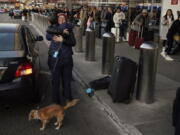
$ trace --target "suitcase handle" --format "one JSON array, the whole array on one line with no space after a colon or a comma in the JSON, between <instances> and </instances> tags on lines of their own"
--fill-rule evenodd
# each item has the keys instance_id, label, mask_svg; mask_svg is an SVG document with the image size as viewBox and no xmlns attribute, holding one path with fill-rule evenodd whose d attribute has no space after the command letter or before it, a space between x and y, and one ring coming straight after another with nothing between
<instances>
[{"instance_id":1,"label":"suitcase handle","mask_svg":"<svg viewBox=\"0 0 180 135\"><path fill-rule=\"evenodd\" d=\"M139 28L138 37L141 38L142 38L143 30L143 26L142 29L140 25Z\"/></svg>"}]
</instances>

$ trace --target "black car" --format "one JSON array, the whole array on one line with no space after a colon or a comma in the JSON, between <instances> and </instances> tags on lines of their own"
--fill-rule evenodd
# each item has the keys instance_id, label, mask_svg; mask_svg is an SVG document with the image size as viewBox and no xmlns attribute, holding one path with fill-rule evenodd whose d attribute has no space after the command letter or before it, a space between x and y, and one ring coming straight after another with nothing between
<instances>
[{"instance_id":1,"label":"black car","mask_svg":"<svg viewBox=\"0 0 180 135\"><path fill-rule=\"evenodd\" d=\"M21 19L22 17L22 11L20 10L13 10L13 13L14 19Z\"/></svg>"},{"instance_id":2,"label":"black car","mask_svg":"<svg viewBox=\"0 0 180 135\"><path fill-rule=\"evenodd\" d=\"M0 23L0 99L4 98L4 94L12 95L16 95L16 93L25 93L26 95L30 93L32 94L35 99L39 98L39 92L36 86L36 81L39 74L39 69L40 65L38 53L38 47L35 45L36 41L42 41L44 37L40 36L37 36L33 35L29 28L27 26L18 24L14 24Z\"/></svg>"}]
</instances>

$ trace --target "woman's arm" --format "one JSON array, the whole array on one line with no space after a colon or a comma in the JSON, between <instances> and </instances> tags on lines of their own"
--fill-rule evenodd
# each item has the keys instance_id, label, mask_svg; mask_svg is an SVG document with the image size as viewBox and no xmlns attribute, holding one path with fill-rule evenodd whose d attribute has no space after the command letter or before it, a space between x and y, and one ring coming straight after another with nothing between
<instances>
[{"instance_id":1,"label":"woman's arm","mask_svg":"<svg viewBox=\"0 0 180 135\"><path fill-rule=\"evenodd\" d=\"M48 33L46 33L46 38L49 42L50 41L53 39L53 35Z\"/></svg>"},{"instance_id":2,"label":"woman's arm","mask_svg":"<svg viewBox=\"0 0 180 135\"><path fill-rule=\"evenodd\" d=\"M117 17L117 16L116 12L113 17L113 20L115 24L120 23L117 21L119 21Z\"/></svg>"},{"instance_id":3,"label":"woman's arm","mask_svg":"<svg viewBox=\"0 0 180 135\"><path fill-rule=\"evenodd\" d=\"M168 20L164 17L163 16L162 23L163 25L167 25Z\"/></svg>"},{"instance_id":4,"label":"woman's arm","mask_svg":"<svg viewBox=\"0 0 180 135\"><path fill-rule=\"evenodd\" d=\"M141 20L141 15L139 15L134 19L133 24L137 25L142 26L143 22L141 21L142 19Z\"/></svg>"}]
</instances>

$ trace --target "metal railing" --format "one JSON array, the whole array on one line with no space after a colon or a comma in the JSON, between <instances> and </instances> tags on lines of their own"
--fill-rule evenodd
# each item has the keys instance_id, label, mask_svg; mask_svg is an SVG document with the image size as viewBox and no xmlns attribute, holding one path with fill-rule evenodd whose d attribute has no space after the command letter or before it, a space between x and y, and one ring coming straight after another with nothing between
<instances>
[{"instance_id":1,"label":"metal railing","mask_svg":"<svg viewBox=\"0 0 180 135\"><path fill-rule=\"evenodd\" d=\"M32 16L32 22L44 35L46 33L46 29L47 29L49 25L48 21L48 17L46 16L35 13L33 13Z\"/></svg>"}]
</instances>

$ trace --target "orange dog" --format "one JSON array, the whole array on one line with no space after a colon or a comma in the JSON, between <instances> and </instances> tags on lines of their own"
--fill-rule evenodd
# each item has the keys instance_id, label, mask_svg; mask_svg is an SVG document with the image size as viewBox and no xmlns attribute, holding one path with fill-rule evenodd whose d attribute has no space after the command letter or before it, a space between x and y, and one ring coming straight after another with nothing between
<instances>
[{"instance_id":1,"label":"orange dog","mask_svg":"<svg viewBox=\"0 0 180 135\"><path fill-rule=\"evenodd\" d=\"M48 122L52 117L56 117L57 121L53 124L58 127L54 128L57 130L62 126L62 122L64 118L65 114L64 115L65 110L66 110L71 107L75 106L79 100L80 99L75 99L73 100L72 101L67 103L66 106L63 107L59 105L55 104L50 105L46 107L42 108L38 110L31 110L31 112L29 114L29 120L36 119L37 119L41 120L42 124L42 127L40 129L41 131L45 129L46 125Z\"/></svg>"}]
</instances>

